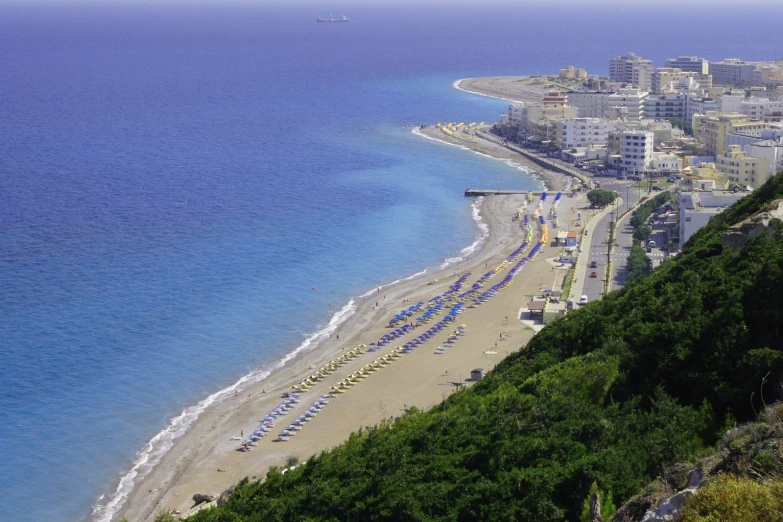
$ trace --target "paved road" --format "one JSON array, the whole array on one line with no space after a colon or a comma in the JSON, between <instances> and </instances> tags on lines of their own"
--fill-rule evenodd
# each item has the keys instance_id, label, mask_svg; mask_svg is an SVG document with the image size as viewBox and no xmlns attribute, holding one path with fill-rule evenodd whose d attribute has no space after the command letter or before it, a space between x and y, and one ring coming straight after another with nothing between
<instances>
[{"instance_id":1,"label":"paved road","mask_svg":"<svg viewBox=\"0 0 783 522\"><path fill-rule=\"evenodd\" d=\"M615 219L617 214L621 214L631 205L635 204L644 192L637 188L629 186L634 182L601 177L596 179L600 181L602 189L617 191L622 199L616 210L600 219L594 226L592 232L592 243L590 251L589 262L597 262L597 268L588 268L588 277L585 282L583 293L588 296L589 302L598 299L603 295L606 273L607 260L612 259L612 289L623 285L625 274L625 263L630 250L632 236L628 222L628 218L622 221L617 235L618 245L614 248L610 258L607 243L609 232L609 223ZM592 272L596 272L597 277L589 277Z\"/></svg>"}]
</instances>

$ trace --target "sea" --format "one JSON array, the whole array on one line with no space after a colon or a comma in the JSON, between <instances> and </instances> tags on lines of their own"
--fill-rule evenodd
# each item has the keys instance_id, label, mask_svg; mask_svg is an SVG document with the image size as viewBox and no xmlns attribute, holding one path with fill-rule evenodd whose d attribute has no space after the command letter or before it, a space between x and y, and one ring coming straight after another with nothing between
<instances>
[{"instance_id":1,"label":"sea","mask_svg":"<svg viewBox=\"0 0 783 522\"><path fill-rule=\"evenodd\" d=\"M461 78L489 75L550 74L569 64L606 75L609 58L632 50L662 66L665 58L683 55L772 59L783 57L782 4L616 4L475 2L471 4L393 2L291 3L256 2L10 1L0 1L0 463L0 520L14 522L109 521L131 487L210 402L217 401L247 380L262 379L295 353L318 349L319 342L352 313L364 292L464 258L477 248L483 233L472 201L462 196L465 188L537 189L542 185L535 173L415 134L420 123L496 121L509 102L462 92L452 85ZM329 13L348 15L350 23L316 24Z\"/></svg>"}]
</instances>

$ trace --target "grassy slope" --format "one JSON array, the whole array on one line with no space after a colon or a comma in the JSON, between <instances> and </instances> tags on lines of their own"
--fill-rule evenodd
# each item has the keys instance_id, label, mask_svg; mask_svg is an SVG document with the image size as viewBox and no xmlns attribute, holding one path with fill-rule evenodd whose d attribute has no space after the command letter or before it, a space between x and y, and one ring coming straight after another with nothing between
<instances>
[{"instance_id":1,"label":"grassy slope","mask_svg":"<svg viewBox=\"0 0 783 522\"><path fill-rule=\"evenodd\" d=\"M225 506L196 515L196 521L325 520L577 520L592 483L619 500L634 494L667 464L692 457L706 443L710 445L727 412L741 420L754 416L749 398L767 371L777 378L783 369L783 353L777 325L782 324L783 262L780 238L752 242L739 254L721 251L720 232L783 194L781 175L719 216L690 240L679 259L664 263L657 271L543 329L524 350L509 356L478 385L455 394L430 412L413 411L402 418L352 435L345 444L310 460L306 465L284 475L273 470L264 482L243 482Z\"/></svg>"}]
</instances>

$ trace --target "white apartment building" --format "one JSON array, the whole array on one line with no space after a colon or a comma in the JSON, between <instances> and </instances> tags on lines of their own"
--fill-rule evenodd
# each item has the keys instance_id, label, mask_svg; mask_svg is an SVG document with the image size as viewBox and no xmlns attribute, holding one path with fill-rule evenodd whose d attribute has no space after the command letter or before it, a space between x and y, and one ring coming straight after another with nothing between
<instances>
[{"instance_id":1,"label":"white apartment building","mask_svg":"<svg viewBox=\"0 0 783 522\"><path fill-rule=\"evenodd\" d=\"M672 119L674 118L686 120L687 116L687 112L688 94L680 93L668 93L660 95L652 95L645 99L643 107L644 117L654 119Z\"/></svg>"},{"instance_id":2,"label":"white apartment building","mask_svg":"<svg viewBox=\"0 0 783 522\"><path fill-rule=\"evenodd\" d=\"M641 119L644 115L644 107L645 101L648 97L649 93L640 89L630 88L621 89L614 93L608 95L606 103L607 111L614 109L624 109L623 112L627 111L627 117L631 119Z\"/></svg>"},{"instance_id":3,"label":"white apartment building","mask_svg":"<svg viewBox=\"0 0 783 522\"><path fill-rule=\"evenodd\" d=\"M648 60L634 66L632 70L632 78L631 85L639 89L650 92L652 85L654 70L653 63Z\"/></svg>"},{"instance_id":4,"label":"white apartment building","mask_svg":"<svg viewBox=\"0 0 783 522\"><path fill-rule=\"evenodd\" d=\"M635 130L627 130L622 132L621 138L621 152L620 165L624 172L628 173L641 172L649 170L651 166L653 158L653 149L654 137L653 132L649 131Z\"/></svg>"},{"instance_id":5,"label":"white apartment building","mask_svg":"<svg viewBox=\"0 0 783 522\"><path fill-rule=\"evenodd\" d=\"M658 68L653 71L651 79L650 90L654 93L660 94L666 91L673 82L691 79L691 81L697 83L704 88L712 87L712 79L710 75L704 75L689 71L684 71L677 68Z\"/></svg>"},{"instance_id":6,"label":"white apartment building","mask_svg":"<svg viewBox=\"0 0 783 522\"><path fill-rule=\"evenodd\" d=\"M755 142L749 145L742 150L749 156L759 158L768 162L770 167L769 175L773 176L779 172L783 171L783 139L775 140L769 139Z\"/></svg>"},{"instance_id":7,"label":"white apartment building","mask_svg":"<svg viewBox=\"0 0 783 522\"><path fill-rule=\"evenodd\" d=\"M731 95L727 94L722 97L721 104L722 112L730 112L744 114L754 119L764 121L779 121L783 120L783 100L772 100L765 98L752 97L747 99L741 95Z\"/></svg>"},{"instance_id":8,"label":"white apartment building","mask_svg":"<svg viewBox=\"0 0 783 522\"><path fill-rule=\"evenodd\" d=\"M708 112L714 112L719 111L720 104L719 100L714 99L707 97L703 97L693 94L689 94L686 101L686 121L692 122L694 114L705 114Z\"/></svg>"},{"instance_id":9,"label":"white apartment building","mask_svg":"<svg viewBox=\"0 0 783 522\"><path fill-rule=\"evenodd\" d=\"M519 103L510 105L508 115L507 121L513 124L519 125L521 134L528 137L536 136L542 139L550 139L555 137L556 133L556 125L558 121L576 118L578 113L577 108L559 104L559 103L545 106L539 103Z\"/></svg>"},{"instance_id":10,"label":"white apartment building","mask_svg":"<svg viewBox=\"0 0 783 522\"><path fill-rule=\"evenodd\" d=\"M736 193L720 191L711 191L709 192L684 192L680 194L679 203L680 227L680 238L679 247L682 248L691 236L708 223L709 219L718 214L736 202L748 193Z\"/></svg>"},{"instance_id":11,"label":"white apartment building","mask_svg":"<svg viewBox=\"0 0 783 522\"><path fill-rule=\"evenodd\" d=\"M633 53L627 53L626 55L616 57L610 60L609 67L609 80L633 85L637 87L649 90L649 83L641 87L638 82L647 82L651 81L653 66L652 61L638 56Z\"/></svg>"},{"instance_id":12,"label":"white apartment building","mask_svg":"<svg viewBox=\"0 0 783 522\"><path fill-rule=\"evenodd\" d=\"M683 166L683 162L682 158L674 154L661 152L653 152L652 165L653 170L654 170L672 173L678 173L682 171Z\"/></svg>"},{"instance_id":13,"label":"white apartment building","mask_svg":"<svg viewBox=\"0 0 783 522\"><path fill-rule=\"evenodd\" d=\"M605 119L597 118L579 118L558 122L558 137L560 138L561 148L568 149L580 147L584 147L593 148L606 146L609 132L613 130L614 126L612 122Z\"/></svg>"},{"instance_id":14,"label":"white apartment building","mask_svg":"<svg viewBox=\"0 0 783 522\"><path fill-rule=\"evenodd\" d=\"M753 63L748 63L736 58L727 58L720 62L710 62L709 71L712 76L714 84L725 85L736 85L742 83L753 83L753 72L757 66Z\"/></svg>"},{"instance_id":15,"label":"white apartment building","mask_svg":"<svg viewBox=\"0 0 783 522\"><path fill-rule=\"evenodd\" d=\"M666 60L665 64L667 68L677 68L683 71L693 72L705 75L709 73L709 63L707 59L695 57L696 56L682 56Z\"/></svg>"},{"instance_id":16,"label":"white apartment building","mask_svg":"<svg viewBox=\"0 0 783 522\"><path fill-rule=\"evenodd\" d=\"M567 92L568 106L577 107L578 111L578 117L596 118L600 118L604 117L606 109L606 101L609 93L593 92Z\"/></svg>"}]
</instances>

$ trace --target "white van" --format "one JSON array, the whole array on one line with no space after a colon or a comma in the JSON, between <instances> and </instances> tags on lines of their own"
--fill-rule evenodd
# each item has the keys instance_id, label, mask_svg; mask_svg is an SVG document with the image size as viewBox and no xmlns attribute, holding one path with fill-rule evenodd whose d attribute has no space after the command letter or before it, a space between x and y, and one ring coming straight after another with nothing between
<instances>
[{"instance_id":1,"label":"white van","mask_svg":"<svg viewBox=\"0 0 783 522\"><path fill-rule=\"evenodd\" d=\"M582 295L578 302L579 305L584 305L588 303L588 296L586 295Z\"/></svg>"},{"instance_id":2,"label":"white van","mask_svg":"<svg viewBox=\"0 0 783 522\"><path fill-rule=\"evenodd\" d=\"M647 246L651 248L655 248L656 246L656 242L653 240L649 240Z\"/></svg>"}]
</instances>

